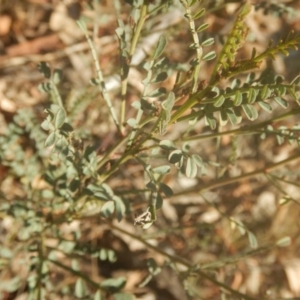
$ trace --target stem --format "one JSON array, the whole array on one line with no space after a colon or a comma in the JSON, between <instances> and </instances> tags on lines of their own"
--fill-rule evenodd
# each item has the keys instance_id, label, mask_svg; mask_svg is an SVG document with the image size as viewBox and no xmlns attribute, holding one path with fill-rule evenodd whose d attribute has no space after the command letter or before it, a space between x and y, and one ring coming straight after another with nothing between
<instances>
[{"instance_id":1,"label":"stem","mask_svg":"<svg viewBox=\"0 0 300 300\"><path fill-rule=\"evenodd\" d=\"M202 135L204 134L193 136L187 137L182 139L182 141L205 140L203 139L206 139L215 138L226 135L240 135L248 133L262 133L260 132L254 132L254 131L271 123L283 120L284 119L293 115L296 115L300 113L300 108L297 108L276 117L270 119L253 125L247 126L245 126L241 128L227 131L208 134Z\"/></svg>"},{"instance_id":2,"label":"stem","mask_svg":"<svg viewBox=\"0 0 300 300\"><path fill-rule=\"evenodd\" d=\"M187 19L188 17L190 30L192 34L193 40L195 46L197 61L198 59L198 63L194 68L192 77L192 81L191 94L192 94L196 93L198 86L198 81L200 69L200 62L203 54L203 50L199 43L199 39L198 34L196 31L194 19L192 17L192 13L190 8L186 1L182 0L180 0L180 1L185 8L186 12Z\"/></svg>"},{"instance_id":3,"label":"stem","mask_svg":"<svg viewBox=\"0 0 300 300\"><path fill-rule=\"evenodd\" d=\"M84 274L84 273L77 271L63 264L56 260L54 260L47 258L48 261L67 271L76 276L81 278L92 286L97 289L101 289L101 286L96 282L92 280L91 280L89 276Z\"/></svg>"},{"instance_id":4,"label":"stem","mask_svg":"<svg viewBox=\"0 0 300 300\"><path fill-rule=\"evenodd\" d=\"M147 13L148 1L145 1L141 8L140 17L136 26L133 37L131 43L129 54L130 58L131 59L134 52L136 48L139 37L144 24L147 17ZM131 147L131 146L136 135L137 130L141 119L143 114L143 110L142 109L138 109L137 115L135 119L136 120L136 124L131 132L129 140L127 146L127 148ZM122 90L121 88L122 96L122 101L126 99L123 99L123 92L124 94L124 98L126 93L127 87L127 81L128 77L127 76L123 85L123 81L122 83ZM147 78L150 79L152 75L151 69L150 69L147 74ZM145 86L144 90L143 95L145 95L147 90L147 86ZM152 60L152 64L154 63Z\"/></svg>"},{"instance_id":5,"label":"stem","mask_svg":"<svg viewBox=\"0 0 300 300\"><path fill-rule=\"evenodd\" d=\"M189 189L183 190L179 192L174 194L174 196L185 195L189 193L198 192L196 193L202 192L206 190L210 190L216 188L228 185L246 179L260 175L263 175L281 166L291 162L300 158L300 153L297 154L279 162L270 165L264 168L238 176L232 178L228 178L215 181L210 184L206 184L205 187L200 187L196 186Z\"/></svg>"},{"instance_id":6,"label":"stem","mask_svg":"<svg viewBox=\"0 0 300 300\"><path fill-rule=\"evenodd\" d=\"M140 14L140 17L136 26L132 40L129 53L129 54L131 58L136 48L139 37L145 21L147 17L147 13L148 1L143 1L145 2L142 6Z\"/></svg>"},{"instance_id":7,"label":"stem","mask_svg":"<svg viewBox=\"0 0 300 300\"><path fill-rule=\"evenodd\" d=\"M125 138L119 140L117 144L113 146L110 150L106 151L106 152L105 156L101 159L97 166L97 170L98 170L103 166L110 160L112 155L127 141L127 137L123 137Z\"/></svg>"},{"instance_id":8,"label":"stem","mask_svg":"<svg viewBox=\"0 0 300 300\"><path fill-rule=\"evenodd\" d=\"M140 148L148 139L149 138L145 138L133 148L129 149L128 151L124 152L120 159L117 161L107 173L99 175L98 178L100 182L103 182L121 167L119 166L121 165L127 161L135 156L138 152Z\"/></svg>"},{"instance_id":9,"label":"stem","mask_svg":"<svg viewBox=\"0 0 300 300\"><path fill-rule=\"evenodd\" d=\"M121 130L119 122L117 119L116 113L113 105L112 104L109 94L107 91L103 75L100 66L96 51L93 43L87 32L86 27L83 21L77 21L77 23L80 28L84 34L86 38L90 48L94 62L99 83L103 97L110 111L110 113L116 126L119 133L121 134Z\"/></svg>"},{"instance_id":10,"label":"stem","mask_svg":"<svg viewBox=\"0 0 300 300\"><path fill-rule=\"evenodd\" d=\"M193 269L195 273L199 274L200 276L209 281L220 287L221 287L235 295L247 300L258 300L254 298L239 292L235 290L223 283L219 281L212 277L202 270L200 269L195 269L195 265L191 264L190 262L186 260L181 257L170 254L151 244L144 240L143 238L128 232L121 228L117 226L107 222L107 223L111 228L116 230L142 243L149 249L151 249L160 254L168 258L173 262L178 263L188 268L189 269Z\"/></svg>"},{"instance_id":11,"label":"stem","mask_svg":"<svg viewBox=\"0 0 300 300\"><path fill-rule=\"evenodd\" d=\"M179 117L180 117L189 109L199 102L199 99L205 98L204 97L206 90L204 90L199 93L198 93L191 95L189 99L184 103L175 111L171 117L169 124L175 123Z\"/></svg>"}]
</instances>

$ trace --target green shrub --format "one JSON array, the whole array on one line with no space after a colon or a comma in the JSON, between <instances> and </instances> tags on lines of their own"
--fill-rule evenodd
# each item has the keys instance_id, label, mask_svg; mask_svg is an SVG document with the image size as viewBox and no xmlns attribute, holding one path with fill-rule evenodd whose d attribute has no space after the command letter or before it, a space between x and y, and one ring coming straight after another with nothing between
<instances>
[{"instance_id":1,"label":"green shrub","mask_svg":"<svg viewBox=\"0 0 300 300\"><path fill-rule=\"evenodd\" d=\"M265 157L266 164L258 169L235 175L231 170L236 168L244 150L257 153L259 139L271 141L277 139L279 145L291 144L292 150L299 145L299 128L292 117L299 114L299 77L289 81L268 69L262 71L260 67L265 60L276 59L277 55L287 55L300 42L300 37L292 33L276 43L270 42L265 51L259 52L254 47L250 57L240 59L239 51L247 42L248 30L245 20L253 7L246 3L241 7L222 45L209 30L209 25L203 22L204 18L220 8L191 0L174 4L170 1L134 1L125 7L127 25L119 18L116 33L119 44L119 94L107 89L94 42L89 29L93 20L80 18L77 29L83 32L89 44L94 63L96 77L91 79L92 88L87 88L72 98L63 99L60 90L62 70L52 70L45 61L38 65L46 80L40 86L40 90L49 94L52 103L45 108L43 122L33 109L19 110L0 139L2 164L8 171L1 185L1 216L11 227L4 227L1 251L1 270L10 275L0 283L0 289L11 293L25 289L30 299L135 299L133 291L123 290L126 283L125 275L96 277L94 270L105 261L118 265L116 234L141 242L153 254L142 267L149 270L146 276L141 276L140 286L144 286L165 268L170 268L177 275L189 299L201 299L201 286L209 282L220 289L217 297L229 299L255 299L230 286L213 274L218 270L228 271L227 266L231 266L251 255L257 255L289 244L291 238L282 236L275 240L257 237L255 224L233 212L235 204L225 206L220 199L213 200L207 192L218 188L241 183L245 180L258 177L277 188L285 202L297 202L297 197L289 195L281 185L288 183L298 186L296 173L281 173L279 168L299 159L299 152L295 151L280 161L273 162ZM165 56L172 31L166 28L140 65L131 65L137 47L155 24L152 18L161 16L175 7L180 8L188 23L192 43L185 48L195 57L185 64L171 63ZM188 238L187 230L190 226L197 235L203 232L203 240L191 238L191 252L210 252L212 244L221 249L223 243L217 233L219 226L234 226L226 231L232 233L232 241L236 242L236 254L232 255L226 249L218 250L221 257L214 261L209 260L199 263L187 258L189 254L182 251L178 256L156 244L150 243L148 239L175 233L175 239ZM181 206L188 195L195 195L197 206L187 201L187 206L196 211L186 226L182 223L172 224L159 212L165 202L180 199ZM136 68L144 75L142 92L130 87L128 80L131 68ZM212 209L218 213L218 221L207 224L194 218L200 209ZM98 124L92 124L89 119L94 111L98 111ZM26 275L22 277L12 266L18 262ZM264 8L285 14L284 6ZM172 88L164 83L175 75L176 80ZM165 264L156 262L157 255L165 256ZM128 228L128 223L138 225L134 234ZM94 241L93 234L101 226L101 232ZM222 137L228 137L228 144L221 145ZM185 177L190 178L191 185L186 186ZM280 124L287 119L290 127ZM130 102L128 95L134 95L135 100ZM131 218L137 210L138 216ZM58 278L64 279L61 285Z\"/></svg>"}]
</instances>

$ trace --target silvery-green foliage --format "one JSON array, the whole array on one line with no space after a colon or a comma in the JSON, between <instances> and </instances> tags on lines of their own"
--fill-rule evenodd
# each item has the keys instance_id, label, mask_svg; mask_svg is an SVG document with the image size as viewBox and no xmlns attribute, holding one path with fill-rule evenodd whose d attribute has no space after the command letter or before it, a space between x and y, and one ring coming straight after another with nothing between
<instances>
[{"instance_id":1,"label":"silvery-green foliage","mask_svg":"<svg viewBox=\"0 0 300 300\"><path fill-rule=\"evenodd\" d=\"M267 69L257 75L252 71L258 70L264 59L275 59L276 55L288 55L291 49L296 49L300 39L298 35L291 33L276 43L270 42L264 51L260 53L254 48L249 58L242 60L238 59L238 51L246 44L248 31L245 20L251 9L249 2L242 6L219 52L214 48L217 40L208 33L209 25L204 19L208 9L216 8L217 2L208 6L197 0L181 0L183 15L188 24L192 42L185 48L193 53L192 59L184 64L171 63L167 57L170 32L161 32L156 43L138 66L131 66L131 60L140 39L152 31L151 17L170 8L173 1L126 1L130 6L130 20L118 18L115 32L119 47L119 62L118 68L122 105L116 104L107 89L96 47L84 20L79 20L78 24L89 45L95 66L96 76L89 81L91 85L74 97L63 99L60 92L60 84L63 80L62 71L58 69L52 70L46 62L41 62L38 67L45 79L38 89L48 95L51 104L44 107L43 121L33 109L20 109L0 137L0 152L1 164L9 170L6 180L19 191L13 199L5 198L0 204L1 211L12 220L13 235L20 243L20 248L0 247L1 264L7 266L20 253L30 253L26 268L27 278L24 284L18 276L4 282L7 291L13 292L26 286L29 299L41 299L54 290L51 280L52 273L55 268L72 275L76 280L71 284L62 287L56 292L69 297L92 299L135 299L133 295L122 291L128 280L122 275L95 281L83 266L87 260L97 259L114 263L119 259L115 250L84 241L86 219L95 218L110 230L114 229L114 222L130 222L145 230L150 227L165 230L159 218L164 199L185 191L176 191L177 187L168 182L168 177L173 179L183 175L200 182L210 169L217 170L216 183L221 184L227 170L238 161L238 135L258 135L263 139L275 137L279 145L287 143L300 145L300 129L297 123L290 127L276 124L282 119L299 113L299 76L290 82ZM110 119L103 120L107 123L105 135L114 134L108 146L102 149L100 138L94 135L94 128L87 127L84 141L85 124L78 124L77 116L84 116L81 120L88 122L89 105L100 98L104 100ZM223 130L233 136L230 141L232 150L227 164L206 159L201 148L192 143L205 138L221 138ZM127 103L128 76L132 67L138 68L142 75L142 91L135 90L135 102ZM230 223L242 236L246 236L251 248L256 249L261 245L254 233L241 220L228 216ZM146 261L148 271L140 286L144 286L161 272L162 268L152 257ZM172 266L181 277L187 290L187 294L192 295L190 277L197 272L199 266L191 266L183 273L176 267ZM284 179L276 174L268 174L270 182L284 194L283 203L295 200L282 189L280 184ZM265 12L290 13L286 6L264 3ZM175 123L187 124L187 120L192 127L173 138L171 134ZM199 75L204 64L213 64L212 73L206 75L205 81L199 82ZM276 117L259 120L262 115L270 116L278 107L282 110L290 109ZM205 127L205 134L193 134L192 129L201 122ZM132 218L136 205L142 205L141 213ZM278 246L289 245L290 239L286 238L278 241ZM174 76L176 80L173 86L166 84ZM220 259L214 265L226 263ZM127 185L120 184L126 177ZM53 242L50 246L46 243L47 239Z\"/></svg>"}]
</instances>

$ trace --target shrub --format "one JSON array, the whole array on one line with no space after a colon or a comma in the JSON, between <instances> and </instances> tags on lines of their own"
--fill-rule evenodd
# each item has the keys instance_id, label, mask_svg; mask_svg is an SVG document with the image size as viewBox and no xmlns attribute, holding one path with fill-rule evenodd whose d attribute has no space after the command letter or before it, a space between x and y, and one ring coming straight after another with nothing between
<instances>
[{"instance_id":1,"label":"shrub","mask_svg":"<svg viewBox=\"0 0 300 300\"><path fill-rule=\"evenodd\" d=\"M275 202L255 201L263 190L277 191L283 205L289 202L298 203L297 197L288 193L287 185L299 187L295 164L288 173L287 165L298 161L299 128L294 117L299 114L299 77L288 81L271 69L261 67L265 61L275 60L278 55L288 55L300 41L300 37L292 32L276 43L270 42L263 52L253 48L249 57L245 57L249 29L245 21L252 8L247 2L237 11L230 30L226 36L210 31L205 18L221 8L192 0L175 3L171 1L142 1L134 0L124 8L126 23L119 17L116 32L119 44L119 59L117 70L120 79L117 92L109 90L90 30L93 20L81 17L77 22L89 45L96 76L89 81L93 86L65 99L61 90L62 71L50 68L46 62L40 62L39 68L46 80L39 87L42 92L48 93L51 104L45 108L43 122L33 109L19 110L0 139L2 164L6 169L6 175L1 185L1 211L4 234L1 250L1 268L7 275L0 288L12 294L25 288L29 299L134 299L143 293L142 288L167 269L186 292L185 299L218 299L229 294L230 299L254 299L251 294L262 296L269 290L276 298L282 292L268 287L270 282L265 278L259 288L244 292L232 287L232 278L238 274L245 278L244 291L249 283L245 273L246 266L258 269L261 277L263 272L259 265L265 255L272 255L280 260L281 250L277 247L289 245L292 237L272 232L273 212L280 210ZM171 62L166 56L171 38L171 27L151 32L156 20L174 9L180 9L188 24L192 42L185 48L194 57L186 63ZM139 277L137 292L124 287L130 276L124 270L117 275L112 270L121 268L148 270ZM141 90L129 84L132 69L137 69L143 76ZM287 13L285 6L264 6L267 12ZM130 245L133 241L141 242L146 260ZM284 150L287 155L277 160L274 153ZM242 189L250 189L249 200L242 197ZM138 49L145 49L146 54L141 50L142 60L136 64ZM268 238L262 236L262 228L269 228ZM212 295L206 294L202 287L210 287ZM22 272L17 272L15 264L22 266ZM220 287L217 293L212 286Z\"/></svg>"}]
</instances>

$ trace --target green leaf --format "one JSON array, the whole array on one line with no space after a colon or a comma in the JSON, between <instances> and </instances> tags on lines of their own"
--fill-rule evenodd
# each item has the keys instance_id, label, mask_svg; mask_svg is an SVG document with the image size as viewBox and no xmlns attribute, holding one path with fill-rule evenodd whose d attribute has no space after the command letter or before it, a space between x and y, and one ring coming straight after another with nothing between
<instances>
[{"instance_id":1,"label":"green leaf","mask_svg":"<svg viewBox=\"0 0 300 300\"><path fill-rule=\"evenodd\" d=\"M80 271L80 267L79 263L77 259L72 259L71 265L72 269L76 271Z\"/></svg>"},{"instance_id":2,"label":"green leaf","mask_svg":"<svg viewBox=\"0 0 300 300\"><path fill-rule=\"evenodd\" d=\"M189 6L191 7L195 4L197 0L189 0Z\"/></svg>"},{"instance_id":3,"label":"green leaf","mask_svg":"<svg viewBox=\"0 0 300 300\"><path fill-rule=\"evenodd\" d=\"M213 44L214 44L214 38L208 38L208 39L201 43L201 45L202 47L209 46Z\"/></svg>"},{"instance_id":4,"label":"green leaf","mask_svg":"<svg viewBox=\"0 0 300 300\"><path fill-rule=\"evenodd\" d=\"M116 292L123 288L124 287L126 282L126 278L124 277L120 277L116 278L112 278L108 279L102 281L100 285L102 289L107 290L111 292Z\"/></svg>"},{"instance_id":5,"label":"green leaf","mask_svg":"<svg viewBox=\"0 0 300 300\"><path fill-rule=\"evenodd\" d=\"M73 179L70 183L69 187L72 192L74 192L80 188L80 183L81 183L79 179Z\"/></svg>"},{"instance_id":6,"label":"green leaf","mask_svg":"<svg viewBox=\"0 0 300 300\"><path fill-rule=\"evenodd\" d=\"M40 73L41 72L44 76L46 79L50 79L51 75L51 70L48 63L44 62L40 62L38 65L38 69Z\"/></svg>"},{"instance_id":7,"label":"green leaf","mask_svg":"<svg viewBox=\"0 0 300 300\"><path fill-rule=\"evenodd\" d=\"M268 112L269 113L273 112L272 111L272 106L268 103L263 101L259 101L258 103L262 109Z\"/></svg>"},{"instance_id":8,"label":"green leaf","mask_svg":"<svg viewBox=\"0 0 300 300\"><path fill-rule=\"evenodd\" d=\"M85 283L82 278L78 278L75 285L75 296L78 298L82 298L86 296L87 294L86 284Z\"/></svg>"},{"instance_id":9,"label":"green leaf","mask_svg":"<svg viewBox=\"0 0 300 300\"><path fill-rule=\"evenodd\" d=\"M284 96L286 93L286 87L281 85L279 85L275 90L277 96Z\"/></svg>"},{"instance_id":10,"label":"green leaf","mask_svg":"<svg viewBox=\"0 0 300 300\"><path fill-rule=\"evenodd\" d=\"M99 253L99 258L102 262L103 261L107 260L108 253L107 249L103 248L102 248Z\"/></svg>"},{"instance_id":11,"label":"green leaf","mask_svg":"<svg viewBox=\"0 0 300 300\"><path fill-rule=\"evenodd\" d=\"M228 108L226 109L225 109L227 116L229 120L233 126L237 125L239 123L238 119L233 110L232 110Z\"/></svg>"},{"instance_id":12,"label":"green leaf","mask_svg":"<svg viewBox=\"0 0 300 300\"><path fill-rule=\"evenodd\" d=\"M165 57L162 58L155 62L155 65L154 63L153 68L160 69L166 67L168 67L170 64L169 60Z\"/></svg>"},{"instance_id":13,"label":"green leaf","mask_svg":"<svg viewBox=\"0 0 300 300\"><path fill-rule=\"evenodd\" d=\"M125 214L126 208L124 203L120 197L116 196L115 197L114 195L113 200L115 203L115 208L117 220L120 222Z\"/></svg>"},{"instance_id":14,"label":"green leaf","mask_svg":"<svg viewBox=\"0 0 300 300\"><path fill-rule=\"evenodd\" d=\"M151 181L146 184L146 188L150 189L152 192L156 192L157 190L155 182L151 180Z\"/></svg>"},{"instance_id":15,"label":"green leaf","mask_svg":"<svg viewBox=\"0 0 300 300\"><path fill-rule=\"evenodd\" d=\"M225 126L226 125L228 121L228 117L226 111L224 110L222 110L219 112L220 116L219 114L220 118L220 124L221 126Z\"/></svg>"},{"instance_id":16,"label":"green leaf","mask_svg":"<svg viewBox=\"0 0 300 300\"><path fill-rule=\"evenodd\" d=\"M237 78L236 78L232 81L231 85L231 89L233 90L239 88L239 87L241 84L241 80ZM237 91L239 91L238 89Z\"/></svg>"},{"instance_id":17,"label":"green leaf","mask_svg":"<svg viewBox=\"0 0 300 300\"><path fill-rule=\"evenodd\" d=\"M256 249L258 246L258 242L256 237L252 232L248 231L247 232L248 238L251 248Z\"/></svg>"},{"instance_id":18,"label":"green leaf","mask_svg":"<svg viewBox=\"0 0 300 300\"><path fill-rule=\"evenodd\" d=\"M216 57L216 53L215 51L211 51L209 52L205 55L202 57L203 62L204 61L208 61L214 59Z\"/></svg>"},{"instance_id":19,"label":"green leaf","mask_svg":"<svg viewBox=\"0 0 300 300\"><path fill-rule=\"evenodd\" d=\"M158 118L157 125L156 124L156 129L158 128L160 135L164 135L167 131L171 113L169 112L164 109L162 109Z\"/></svg>"},{"instance_id":20,"label":"green leaf","mask_svg":"<svg viewBox=\"0 0 300 300\"><path fill-rule=\"evenodd\" d=\"M202 167L203 163L203 162L202 158L198 155L197 154L193 154L191 157L194 161L198 167Z\"/></svg>"},{"instance_id":21,"label":"green leaf","mask_svg":"<svg viewBox=\"0 0 300 300\"><path fill-rule=\"evenodd\" d=\"M136 119L132 118L131 118L127 120L127 123L130 127L134 127L138 124L137 123Z\"/></svg>"},{"instance_id":22,"label":"green leaf","mask_svg":"<svg viewBox=\"0 0 300 300\"><path fill-rule=\"evenodd\" d=\"M120 27L118 27L115 31L119 39L122 40L124 36L125 32L124 28Z\"/></svg>"},{"instance_id":23,"label":"green leaf","mask_svg":"<svg viewBox=\"0 0 300 300\"><path fill-rule=\"evenodd\" d=\"M279 247L287 247L291 245L291 238L290 236L286 236L282 238L277 241L276 244Z\"/></svg>"},{"instance_id":24,"label":"green leaf","mask_svg":"<svg viewBox=\"0 0 300 300\"><path fill-rule=\"evenodd\" d=\"M147 62L143 63L143 68L147 71L151 70L153 66L153 61L145 61Z\"/></svg>"},{"instance_id":25,"label":"green leaf","mask_svg":"<svg viewBox=\"0 0 300 300\"><path fill-rule=\"evenodd\" d=\"M196 177L197 173L197 166L194 160L189 157L187 160L186 172L186 176L190 178L192 178Z\"/></svg>"},{"instance_id":26,"label":"green leaf","mask_svg":"<svg viewBox=\"0 0 300 300\"><path fill-rule=\"evenodd\" d=\"M45 82L38 85L38 90L43 93L50 93L50 92L52 89L52 84L48 82Z\"/></svg>"},{"instance_id":27,"label":"green leaf","mask_svg":"<svg viewBox=\"0 0 300 300\"><path fill-rule=\"evenodd\" d=\"M99 290L98 289L94 296L94 299L92 300L104 300L104 299L101 294L101 291Z\"/></svg>"},{"instance_id":28,"label":"green leaf","mask_svg":"<svg viewBox=\"0 0 300 300\"><path fill-rule=\"evenodd\" d=\"M282 145L283 144L285 139L284 138L284 137L278 134L277 136L276 134L276 138L279 145Z\"/></svg>"},{"instance_id":29,"label":"green leaf","mask_svg":"<svg viewBox=\"0 0 300 300\"><path fill-rule=\"evenodd\" d=\"M242 116L240 107L233 107L232 109L234 114L237 119L237 124L239 124L242 120Z\"/></svg>"},{"instance_id":30,"label":"green leaf","mask_svg":"<svg viewBox=\"0 0 300 300\"><path fill-rule=\"evenodd\" d=\"M290 95L293 99L293 100L297 102L298 100L297 94L296 94L294 86L290 87L287 88L287 89Z\"/></svg>"},{"instance_id":31,"label":"green leaf","mask_svg":"<svg viewBox=\"0 0 300 300\"><path fill-rule=\"evenodd\" d=\"M200 62L198 58L196 58L192 59L189 63L190 65L194 67L198 65L199 65Z\"/></svg>"},{"instance_id":32,"label":"green leaf","mask_svg":"<svg viewBox=\"0 0 300 300\"><path fill-rule=\"evenodd\" d=\"M167 79L168 77L168 76L167 72L162 72L160 73L154 77L151 81L151 83L158 83L163 81Z\"/></svg>"},{"instance_id":33,"label":"green leaf","mask_svg":"<svg viewBox=\"0 0 300 300\"><path fill-rule=\"evenodd\" d=\"M162 87L158 87L160 88L155 89L149 93L146 97L159 97L165 95L167 92L166 88Z\"/></svg>"},{"instance_id":34,"label":"green leaf","mask_svg":"<svg viewBox=\"0 0 300 300\"><path fill-rule=\"evenodd\" d=\"M49 131L51 128L51 130L55 130L54 126L46 119L42 122L41 126L44 130Z\"/></svg>"},{"instance_id":35,"label":"green leaf","mask_svg":"<svg viewBox=\"0 0 300 300\"><path fill-rule=\"evenodd\" d=\"M173 190L167 185L161 182L160 181L159 186L161 190L165 195L167 197L169 197L173 196Z\"/></svg>"},{"instance_id":36,"label":"green leaf","mask_svg":"<svg viewBox=\"0 0 300 300\"><path fill-rule=\"evenodd\" d=\"M133 102L132 102L131 106L135 108L136 109L141 109L141 102L137 100Z\"/></svg>"},{"instance_id":37,"label":"green leaf","mask_svg":"<svg viewBox=\"0 0 300 300\"><path fill-rule=\"evenodd\" d=\"M255 77L255 73L253 72L252 72L248 74L246 79L246 83L250 83L249 84L254 81ZM256 52L256 50L257 49L253 48L253 52L251 53Z\"/></svg>"},{"instance_id":38,"label":"green leaf","mask_svg":"<svg viewBox=\"0 0 300 300\"><path fill-rule=\"evenodd\" d=\"M64 123L66 119L66 113L64 109L65 108L60 107L56 114L55 119L55 128L59 129Z\"/></svg>"},{"instance_id":39,"label":"green leaf","mask_svg":"<svg viewBox=\"0 0 300 300\"><path fill-rule=\"evenodd\" d=\"M243 98L242 93L238 90L237 90L234 97L234 105L236 106L240 106L242 103Z\"/></svg>"},{"instance_id":40,"label":"green leaf","mask_svg":"<svg viewBox=\"0 0 300 300\"><path fill-rule=\"evenodd\" d=\"M58 137L57 138L57 134L54 130L54 132L51 132L47 138L45 142L45 147L48 147L53 146L56 141Z\"/></svg>"},{"instance_id":41,"label":"green leaf","mask_svg":"<svg viewBox=\"0 0 300 300\"><path fill-rule=\"evenodd\" d=\"M72 132L73 130L72 126L68 123L63 123L63 124L60 129L61 131L68 132Z\"/></svg>"},{"instance_id":42,"label":"green leaf","mask_svg":"<svg viewBox=\"0 0 300 300\"><path fill-rule=\"evenodd\" d=\"M101 208L100 215L106 218L109 218L113 213L115 209L115 205L114 201L109 201L105 202Z\"/></svg>"},{"instance_id":43,"label":"green leaf","mask_svg":"<svg viewBox=\"0 0 300 300\"><path fill-rule=\"evenodd\" d=\"M153 59L157 59L160 55L162 55L163 52L165 48L166 44L166 38L162 35L161 35L158 42L157 46L153 55Z\"/></svg>"},{"instance_id":44,"label":"green leaf","mask_svg":"<svg viewBox=\"0 0 300 300\"><path fill-rule=\"evenodd\" d=\"M258 94L258 91L252 88L249 89L248 98L248 103L251 104L255 102Z\"/></svg>"},{"instance_id":45,"label":"green leaf","mask_svg":"<svg viewBox=\"0 0 300 300\"><path fill-rule=\"evenodd\" d=\"M170 172L170 166L168 165L164 165L162 166L156 167L152 169L153 172L158 174L162 175L166 174Z\"/></svg>"},{"instance_id":46,"label":"green leaf","mask_svg":"<svg viewBox=\"0 0 300 300\"><path fill-rule=\"evenodd\" d=\"M160 273L161 272L161 268L157 265L156 261L152 258L150 258L147 260L147 264L149 272L149 273L155 276L156 275Z\"/></svg>"},{"instance_id":47,"label":"green leaf","mask_svg":"<svg viewBox=\"0 0 300 300\"><path fill-rule=\"evenodd\" d=\"M108 261L112 263L117 261L117 257L115 251L114 251L110 249L107 250L107 255Z\"/></svg>"},{"instance_id":48,"label":"green leaf","mask_svg":"<svg viewBox=\"0 0 300 300\"><path fill-rule=\"evenodd\" d=\"M210 127L213 131L216 127L216 120L213 115L212 113L207 113L205 116L205 124L210 126Z\"/></svg>"},{"instance_id":49,"label":"green leaf","mask_svg":"<svg viewBox=\"0 0 300 300\"><path fill-rule=\"evenodd\" d=\"M205 8L200 9L193 17L192 16L193 20L195 20L201 18L205 13Z\"/></svg>"},{"instance_id":50,"label":"green leaf","mask_svg":"<svg viewBox=\"0 0 300 300\"><path fill-rule=\"evenodd\" d=\"M58 248L59 250L63 250L66 253L72 253L70 252L74 251L75 246L76 248L76 243L73 241L69 240L65 240L60 242Z\"/></svg>"},{"instance_id":51,"label":"green leaf","mask_svg":"<svg viewBox=\"0 0 300 300\"><path fill-rule=\"evenodd\" d=\"M237 228L242 236L243 235L247 232L246 231L245 226L241 221L237 220L232 221L231 219L231 226L233 227L237 226Z\"/></svg>"},{"instance_id":52,"label":"green leaf","mask_svg":"<svg viewBox=\"0 0 300 300\"><path fill-rule=\"evenodd\" d=\"M197 31L198 33L203 31L207 29L209 26L209 24L205 23L201 25L196 29L196 33Z\"/></svg>"},{"instance_id":53,"label":"green leaf","mask_svg":"<svg viewBox=\"0 0 300 300\"><path fill-rule=\"evenodd\" d=\"M172 109L174 105L175 101L175 96L173 92L170 92L167 99L166 100L162 102L162 106L166 111L171 112Z\"/></svg>"},{"instance_id":54,"label":"green leaf","mask_svg":"<svg viewBox=\"0 0 300 300\"><path fill-rule=\"evenodd\" d=\"M58 69L55 69L53 72L53 81L55 85L56 83L56 85L60 83L62 79L63 75L62 74L62 70Z\"/></svg>"},{"instance_id":55,"label":"green leaf","mask_svg":"<svg viewBox=\"0 0 300 300\"><path fill-rule=\"evenodd\" d=\"M258 114L256 110L253 105L247 104L243 104L245 105L242 105L243 110L248 118L248 119L253 121L254 120L258 117Z\"/></svg>"},{"instance_id":56,"label":"green leaf","mask_svg":"<svg viewBox=\"0 0 300 300\"><path fill-rule=\"evenodd\" d=\"M183 156L183 154L181 150L176 150L172 151L169 155L168 159L171 164L174 164L180 161Z\"/></svg>"},{"instance_id":57,"label":"green leaf","mask_svg":"<svg viewBox=\"0 0 300 300\"><path fill-rule=\"evenodd\" d=\"M216 100L213 105L216 107L221 107L223 104L225 100L225 97L222 95L220 95Z\"/></svg>"},{"instance_id":58,"label":"green leaf","mask_svg":"<svg viewBox=\"0 0 300 300\"><path fill-rule=\"evenodd\" d=\"M286 109L288 106L288 102L284 99L280 97L275 97L274 100L282 107Z\"/></svg>"},{"instance_id":59,"label":"green leaf","mask_svg":"<svg viewBox=\"0 0 300 300\"><path fill-rule=\"evenodd\" d=\"M189 153L189 152L191 148L191 146L189 142L185 142L185 144L184 142L181 148L184 153Z\"/></svg>"},{"instance_id":60,"label":"green leaf","mask_svg":"<svg viewBox=\"0 0 300 300\"><path fill-rule=\"evenodd\" d=\"M193 43L191 44L190 44L188 48L194 50L198 48L198 44L197 43Z\"/></svg>"},{"instance_id":61,"label":"green leaf","mask_svg":"<svg viewBox=\"0 0 300 300\"><path fill-rule=\"evenodd\" d=\"M271 93L271 90L270 90L268 85L264 85L261 91L260 96L263 101L265 99L268 98Z\"/></svg>"},{"instance_id":62,"label":"green leaf","mask_svg":"<svg viewBox=\"0 0 300 300\"><path fill-rule=\"evenodd\" d=\"M159 143L159 145L162 149L167 150L174 150L176 149L176 145L172 142L174 141L168 140L161 140Z\"/></svg>"}]
</instances>

